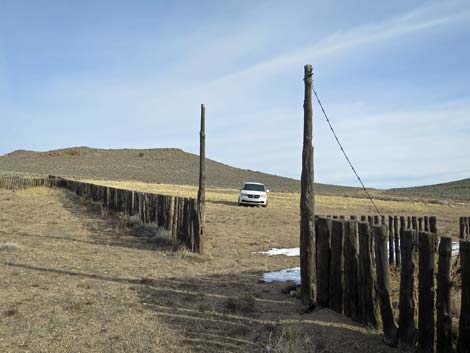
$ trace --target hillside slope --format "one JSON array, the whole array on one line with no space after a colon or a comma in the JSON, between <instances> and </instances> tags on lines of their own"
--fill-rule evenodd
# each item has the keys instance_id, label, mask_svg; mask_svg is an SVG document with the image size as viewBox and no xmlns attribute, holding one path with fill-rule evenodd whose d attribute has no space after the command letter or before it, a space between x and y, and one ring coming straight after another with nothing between
<instances>
[{"instance_id":1,"label":"hillside slope","mask_svg":"<svg viewBox=\"0 0 470 353\"><path fill-rule=\"evenodd\" d=\"M382 192L386 195L403 196L412 198L425 199L449 199L465 201L470 201L470 178L466 178L461 180L437 184L405 188L400 188L390 189Z\"/></svg>"},{"instance_id":2,"label":"hillside slope","mask_svg":"<svg viewBox=\"0 0 470 353\"><path fill-rule=\"evenodd\" d=\"M0 172L11 172L46 175L48 174L95 179L122 180L134 180L157 183L189 185L197 185L198 181L199 159L197 155L185 152L179 149L168 148L156 149L125 149L107 150L84 147L77 147L45 152L36 152L19 150L0 157ZM264 183L271 189L275 191L283 191L296 192L300 190L300 184L298 180L268 174L255 171L236 168L211 160L206 160L208 186L230 188L238 188L243 181L255 181ZM320 184L316 184L318 194L343 195L353 195L361 191L357 188Z\"/></svg>"}]
</instances>

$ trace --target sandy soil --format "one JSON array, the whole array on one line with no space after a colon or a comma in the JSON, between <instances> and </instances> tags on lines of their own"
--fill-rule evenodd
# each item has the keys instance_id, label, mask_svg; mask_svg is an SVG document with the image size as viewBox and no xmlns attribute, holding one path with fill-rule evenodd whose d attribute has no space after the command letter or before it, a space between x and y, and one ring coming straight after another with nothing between
<instances>
[{"instance_id":1,"label":"sandy soil","mask_svg":"<svg viewBox=\"0 0 470 353\"><path fill-rule=\"evenodd\" d=\"M240 208L229 198L212 196L207 206L208 255L200 256L181 250L174 251L163 233L157 238L142 236L135 229L123 227L120 218L83 203L68 191L39 188L18 192L0 191L0 337L0 352L357 352L382 352L393 351L382 344L380 335L365 329L328 309L305 313L296 298L281 292L286 283L262 283L259 279L263 272L298 266L298 258L281 256L271 257L252 253L274 247L298 247L298 204L295 196L281 202L274 196L269 208ZM429 205L429 209L419 209L415 204L390 203L390 211L437 214L444 229L457 229L456 216L469 211L455 206ZM357 214L370 212L369 205L355 204L353 199L334 204L332 199L319 200L318 211L322 213Z\"/></svg>"}]
</instances>

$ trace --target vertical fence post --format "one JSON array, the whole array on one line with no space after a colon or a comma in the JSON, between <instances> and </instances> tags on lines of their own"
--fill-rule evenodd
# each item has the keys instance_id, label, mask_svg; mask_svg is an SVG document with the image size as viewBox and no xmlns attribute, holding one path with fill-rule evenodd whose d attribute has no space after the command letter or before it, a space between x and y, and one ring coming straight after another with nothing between
<instances>
[{"instance_id":1,"label":"vertical fence post","mask_svg":"<svg viewBox=\"0 0 470 353\"><path fill-rule=\"evenodd\" d=\"M321 307L328 307L329 299L330 268L330 258L331 256L330 243L332 227L332 219L325 217L317 217L317 231L316 235L317 245L317 269L316 278L317 300L317 304Z\"/></svg>"},{"instance_id":2,"label":"vertical fence post","mask_svg":"<svg viewBox=\"0 0 470 353\"><path fill-rule=\"evenodd\" d=\"M391 292L390 283L390 277L389 266L387 258L387 229L386 225L372 226L372 234L374 238L376 266L377 288L378 297L380 305L380 310L383 326L385 344L394 347L397 345L398 337L398 331L393 314L390 296Z\"/></svg>"},{"instance_id":3,"label":"vertical fence post","mask_svg":"<svg viewBox=\"0 0 470 353\"><path fill-rule=\"evenodd\" d=\"M411 227L415 230L417 231L418 229L418 218L417 220L416 216L412 216L411 219Z\"/></svg>"},{"instance_id":4,"label":"vertical fence post","mask_svg":"<svg viewBox=\"0 0 470 353\"><path fill-rule=\"evenodd\" d=\"M419 232L419 290L418 330L418 352L430 353L434 352L434 268L435 264L434 253L434 234L427 232Z\"/></svg>"},{"instance_id":5,"label":"vertical fence post","mask_svg":"<svg viewBox=\"0 0 470 353\"><path fill-rule=\"evenodd\" d=\"M439 246L438 274L437 281L437 300L436 304L437 314L437 353L446 353L452 351L452 313L450 305L450 292L451 286L450 273L452 249L452 239L441 236Z\"/></svg>"},{"instance_id":6,"label":"vertical fence post","mask_svg":"<svg viewBox=\"0 0 470 353\"><path fill-rule=\"evenodd\" d=\"M200 146L200 154L199 177L199 186L197 200L197 208L198 224L196 238L196 245L197 243L196 251L203 254L204 248L205 222L205 193L206 181L205 158L205 105L201 103L201 107Z\"/></svg>"},{"instance_id":7,"label":"vertical fence post","mask_svg":"<svg viewBox=\"0 0 470 353\"><path fill-rule=\"evenodd\" d=\"M460 227L460 231L459 233L460 239L465 239L466 235L466 229L465 218L467 217L460 217L460 221L459 223Z\"/></svg>"},{"instance_id":8,"label":"vertical fence post","mask_svg":"<svg viewBox=\"0 0 470 353\"><path fill-rule=\"evenodd\" d=\"M357 220L352 219L345 223L344 254L344 282L343 305L344 314L356 321L359 317L358 288L358 245L357 224Z\"/></svg>"},{"instance_id":9,"label":"vertical fence post","mask_svg":"<svg viewBox=\"0 0 470 353\"><path fill-rule=\"evenodd\" d=\"M330 273L329 298L329 307L333 310L342 314L343 294L342 290L343 286L342 270L343 272L343 250L344 228L344 221L340 220L333 220L332 224L331 243Z\"/></svg>"},{"instance_id":10,"label":"vertical fence post","mask_svg":"<svg viewBox=\"0 0 470 353\"><path fill-rule=\"evenodd\" d=\"M416 344L415 308L414 293L414 276L415 266L413 257L415 230L407 229L402 231L401 244L401 260L400 283L399 314L399 345L402 350L412 350Z\"/></svg>"},{"instance_id":11,"label":"vertical fence post","mask_svg":"<svg viewBox=\"0 0 470 353\"><path fill-rule=\"evenodd\" d=\"M394 216L393 223L394 238L395 256L395 264L397 268L400 267L401 260L400 257L400 246L399 235L400 235L399 231L398 220L398 216Z\"/></svg>"},{"instance_id":12,"label":"vertical fence post","mask_svg":"<svg viewBox=\"0 0 470 353\"><path fill-rule=\"evenodd\" d=\"M470 230L470 217L463 217L464 223L464 238L467 239L469 238Z\"/></svg>"},{"instance_id":13,"label":"vertical fence post","mask_svg":"<svg viewBox=\"0 0 470 353\"><path fill-rule=\"evenodd\" d=\"M429 218L428 216L424 216L424 230L426 231L430 231L429 224Z\"/></svg>"},{"instance_id":14,"label":"vertical fence post","mask_svg":"<svg viewBox=\"0 0 470 353\"><path fill-rule=\"evenodd\" d=\"M389 232L388 247L389 265L394 265L395 260L394 259L394 236L393 231L394 227L393 222L393 217L391 216L389 216L388 228Z\"/></svg>"},{"instance_id":15,"label":"vertical fence post","mask_svg":"<svg viewBox=\"0 0 470 353\"><path fill-rule=\"evenodd\" d=\"M304 108L304 129L302 159L301 190L301 194L300 207L301 211L300 228L300 260L301 282L301 299L303 304L310 308L314 307L315 301L313 283L316 270L315 240L314 209L314 170L312 134L313 126L312 91L312 83L313 69L311 65L305 65L304 70L305 96L303 108Z\"/></svg>"},{"instance_id":16,"label":"vertical fence post","mask_svg":"<svg viewBox=\"0 0 470 353\"><path fill-rule=\"evenodd\" d=\"M374 278L372 273L371 242L371 237L370 224L367 222L361 222L358 224L359 246L359 257L358 278L359 296L360 318L360 322L373 328L377 328L377 316L376 307L374 301Z\"/></svg>"},{"instance_id":17,"label":"vertical fence post","mask_svg":"<svg viewBox=\"0 0 470 353\"><path fill-rule=\"evenodd\" d=\"M431 216L430 218L429 216L429 231L432 233L437 233L437 220L435 216Z\"/></svg>"},{"instance_id":18,"label":"vertical fence post","mask_svg":"<svg viewBox=\"0 0 470 353\"><path fill-rule=\"evenodd\" d=\"M461 290L461 308L459 324L458 349L459 353L470 353L470 241L460 241L459 248L461 264L462 292Z\"/></svg>"}]
</instances>

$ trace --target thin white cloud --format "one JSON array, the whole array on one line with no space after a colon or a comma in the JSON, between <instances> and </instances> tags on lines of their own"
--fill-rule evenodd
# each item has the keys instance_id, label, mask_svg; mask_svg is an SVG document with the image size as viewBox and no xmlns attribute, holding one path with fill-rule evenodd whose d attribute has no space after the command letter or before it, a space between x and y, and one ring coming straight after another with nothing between
<instances>
[{"instance_id":1,"label":"thin white cloud","mask_svg":"<svg viewBox=\"0 0 470 353\"><path fill-rule=\"evenodd\" d=\"M377 23L364 25L341 32L337 32L314 44L308 45L270 59L262 61L236 72L218 78L212 84L226 83L235 80L244 80L248 78L259 78L263 75L268 75L293 67L298 67L308 62L312 62L332 55L339 52L369 45L376 45L396 38L421 32L456 22L470 20L470 6L462 11L453 3L438 3L430 6L424 6L413 10L403 15Z\"/></svg>"}]
</instances>

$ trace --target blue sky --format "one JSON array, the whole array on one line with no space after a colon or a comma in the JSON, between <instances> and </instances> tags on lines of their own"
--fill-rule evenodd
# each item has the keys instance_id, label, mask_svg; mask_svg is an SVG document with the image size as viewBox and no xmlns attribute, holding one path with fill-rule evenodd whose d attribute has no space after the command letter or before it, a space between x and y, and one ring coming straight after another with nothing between
<instances>
[{"instance_id":1,"label":"blue sky","mask_svg":"<svg viewBox=\"0 0 470 353\"><path fill-rule=\"evenodd\" d=\"M0 0L0 120L2 128L0 154L19 149L44 150L81 145L103 148L133 148L178 147L197 154L200 103L205 103L207 111L207 157L235 166L299 178L301 165L303 82L303 65L309 63L314 65L314 84L335 127L354 164L368 186L387 187L419 185L470 177L470 2L466 1L242 1L48 1ZM315 173L318 182L358 185L339 151L317 105L314 106Z\"/></svg>"}]
</instances>

